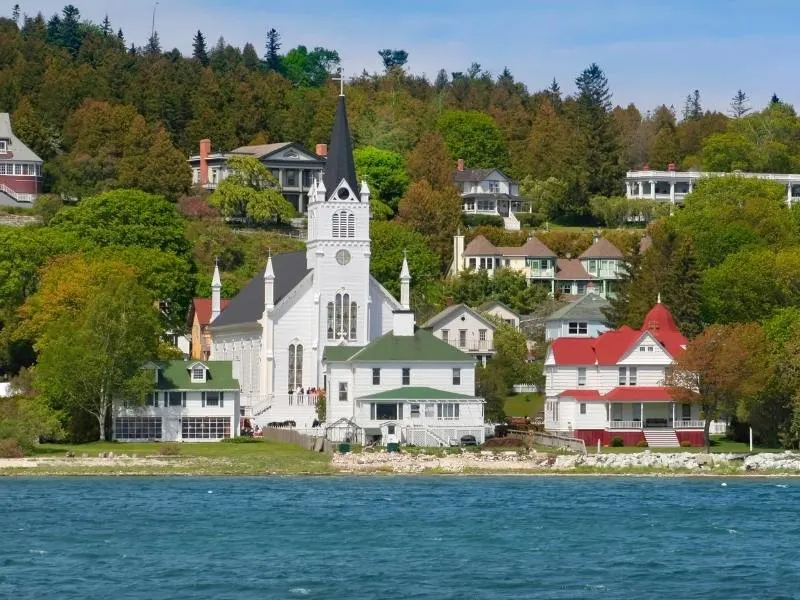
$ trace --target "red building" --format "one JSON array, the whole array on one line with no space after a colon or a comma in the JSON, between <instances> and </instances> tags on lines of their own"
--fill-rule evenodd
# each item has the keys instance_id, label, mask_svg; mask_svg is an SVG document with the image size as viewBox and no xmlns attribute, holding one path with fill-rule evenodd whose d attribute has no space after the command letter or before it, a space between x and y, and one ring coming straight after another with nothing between
<instances>
[{"instance_id":1,"label":"red building","mask_svg":"<svg viewBox=\"0 0 800 600\"><path fill-rule=\"evenodd\" d=\"M36 154L14 135L11 125L9 113L0 113L0 206L14 206L31 207L41 191L43 162Z\"/></svg>"}]
</instances>

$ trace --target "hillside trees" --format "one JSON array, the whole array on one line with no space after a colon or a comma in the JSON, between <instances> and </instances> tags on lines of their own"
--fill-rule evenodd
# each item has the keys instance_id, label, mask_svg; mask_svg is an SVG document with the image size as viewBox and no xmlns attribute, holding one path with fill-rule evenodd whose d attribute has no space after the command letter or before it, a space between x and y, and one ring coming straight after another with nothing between
<instances>
[{"instance_id":1,"label":"hillside trees","mask_svg":"<svg viewBox=\"0 0 800 600\"><path fill-rule=\"evenodd\" d=\"M387 150L368 146L354 150L354 157L358 178L366 180L370 188L371 194L371 200L377 200L389 206L392 211L396 211L399 200L403 195L409 183L409 178L406 172L403 158L400 154Z\"/></svg>"},{"instance_id":2,"label":"hillside trees","mask_svg":"<svg viewBox=\"0 0 800 600\"><path fill-rule=\"evenodd\" d=\"M476 111L447 111L437 120L437 128L444 138L451 159L463 159L468 168L491 168L506 169L509 164L508 152L499 127L489 115Z\"/></svg>"}]
</instances>

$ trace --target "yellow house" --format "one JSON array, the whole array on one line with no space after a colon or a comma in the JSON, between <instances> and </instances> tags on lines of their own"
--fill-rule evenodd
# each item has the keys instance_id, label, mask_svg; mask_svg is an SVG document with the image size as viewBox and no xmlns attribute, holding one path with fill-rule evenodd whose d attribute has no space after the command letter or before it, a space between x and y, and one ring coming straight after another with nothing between
<instances>
[{"instance_id":1,"label":"yellow house","mask_svg":"<svg viewBox=\"0 0 800 600\"><path fill-rule=\"evenodd\" d=\"M187 326L190 330L191 334L190 349L190 358L198 360L208 360L210 355L211 345L211 337L207 327L211 323L212 309L212 298L194 298L189 313L187 321ZM229 301L226 299L221 299L221 309L225 308Z\"/></svg>"}]
</instances>

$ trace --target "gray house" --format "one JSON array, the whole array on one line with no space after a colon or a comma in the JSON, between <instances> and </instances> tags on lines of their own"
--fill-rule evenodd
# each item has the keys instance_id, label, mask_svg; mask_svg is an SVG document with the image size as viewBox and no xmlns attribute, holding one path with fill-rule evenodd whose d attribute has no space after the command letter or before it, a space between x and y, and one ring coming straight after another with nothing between
<instances>
[{"instance_id":1,"label":"gray house","mask_svg":"<svg viewBox=\"0 0 800 600\"><path fill-rule=\"evenodd\" d=\"M545 336L547 341L562 337L596 337L609 329L605 322L603 311L609 304L605 299L594 293L589 293L579 299L561 308L546 318Z\"/></svg>"}]
</instances>

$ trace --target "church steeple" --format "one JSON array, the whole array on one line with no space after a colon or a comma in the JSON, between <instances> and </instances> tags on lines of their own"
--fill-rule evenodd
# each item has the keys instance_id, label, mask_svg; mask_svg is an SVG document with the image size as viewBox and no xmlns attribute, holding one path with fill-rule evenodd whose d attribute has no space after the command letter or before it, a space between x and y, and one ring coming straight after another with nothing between
<instances>
[{"instance_id":1,"label":"church steeple","mask_svg":"<svg viewBox=\"0 0 800 600\"><path fill-rule=\"evenodd\" d=\"M353 194L359 194L354 163L352 145L346 111L344 95L339 95L333 129L326 164L323 181L327 194L326 199L330 199L343 179L347 182Z\"/></svg>"}]
</instances>

